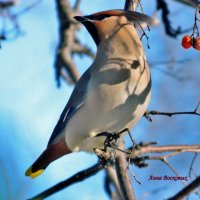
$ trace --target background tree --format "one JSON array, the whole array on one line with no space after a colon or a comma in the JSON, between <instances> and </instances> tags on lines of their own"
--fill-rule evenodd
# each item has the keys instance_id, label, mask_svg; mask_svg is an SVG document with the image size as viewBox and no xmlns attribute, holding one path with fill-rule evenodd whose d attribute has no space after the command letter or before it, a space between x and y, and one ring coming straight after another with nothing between
<instances>
[{"instance_id":1,"label":"background tree","mask_svg":"<svg viewBox=\"0 0 200 200\"><path fill-rule=\"evenodd\" d=\"M72 90L73 86L64 83L73 83L79 78L78 71L81 75L90 64L95 50L94 44L85 29L76 32L82 27L70 19L80 13L87 14L102 10L124 7L125 1L115 1L97 0L92 2L90 8L87 1L71 1L41 1L1 1L0 5L1 21L1 42L0 59L1 63L0 90L1 107L0 120L1 145L0 157L1 177L0 184L2 189L0 199L26 199L88 167L90 167L97 162L96 156L83 153L71 155L59 160L49 168L43 176L37 180L32 181L24 178L24 171L44 147L55 124ZM151 32L145 30L149 38L150 50L144 36L143 43L146 48L146 52L151 68L153 84L153 94L150 109L170 112L179 111L194 111L200 98L199 93L199 71L198 56L199 52L192 49L186 50L181 47L181 39L186 33L191 35L194 22L195 9L183 3L193 2L194 7L199 1L178 1L179 3L172 1L152 1L151 6L148 1L143 0L142 4L145 13L154 17L160 21L159 25L151 27ZM198 144L200 123L197 115L182 115L169 118L165 116L151 116L154 123L150 123L144 118L131 133L137 142L141 141L145 142L156 141L161 145L177 145L184 144L191 145ZM140 199L155 199L168 198L185 187L179 182L165 181L157 182L148 180L151 175L160 176L174 176L173 171L164 163L154 157L147 162L150 166L140 169L132 165L131 169L141 183L140 186L133 178L132 182L136 196ZM108 175L113 171L107 171L106 176L102 170L97 176L90 178L85 181L54 195L51 199L61 199L66 198L79 200L81 192L81 199L104 199L109 198L105 192L103 186L105 184L106 191L114 195L115 190L109 190L110 180ZM191 171L190 167L194 157L194 153L186 153L170 158L170 163L180 175L189 177L189 171L193 181L199 174L199 159L197 155ZM126 141L127 148L133 144L127 136ZM63 86L58 90L53 78L56 77L56 84ZM190 198L195 200L199 197L193 193ZM63 29L63 22L67 23L67 30ZM52 70L55 66L55 74ZM62 21L65 17L67 21ZM90 55L88 57L81 55Z\"/></svg>"}]
</instances>

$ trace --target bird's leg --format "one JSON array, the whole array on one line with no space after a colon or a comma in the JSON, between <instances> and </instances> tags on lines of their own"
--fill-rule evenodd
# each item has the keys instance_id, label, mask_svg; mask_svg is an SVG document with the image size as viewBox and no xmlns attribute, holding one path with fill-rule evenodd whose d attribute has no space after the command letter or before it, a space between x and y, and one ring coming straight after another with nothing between
<instances>
[{"instance_id":1,"label":"bird's leg","mask_svg":"<svg viewBox=\"0 0 200 200\"><path fill-rule=\"evenodd\" d=\"M101 132L99 133L94 137L96 137L104 136L108 137L114 133L110 132Z\"/></svg>"},{"instance_id":2,"label":"bird's leg","mask_svg":"<svg viewBox=\"0 0 200 200\"><path fill-rule=\"evenodd\" d=\"M129 154L131 153L118 148L117 146L118 146L119 139L120 139L122 134L126 132L128 132L129 136L130 136L131 140L133 143L133 147L134 147L136 143L135 142L132 137L130 132L128 128L126 128L118 132L102 132L97 134L96 137L105 136L106 138L104 142L104 149L100 151L108 152L107 151L111 148L122 152L128 154ZM101 154L102 156L102 153Z\"/></svg>"},{"instance_id":3,"label":"bird's leg","mask_svg":"<svg viewBox=\"0 0 200 200\"><path fill-rule=\"evenodd\" d=\"M133 144L133 147L135 147L136 143L131 134L129 129L127 128L126 128L122 130L117 134L121 134L125 132L128 132L130 138Z\"/></svg>"},{"instance_id":4,"label":"bird's leg","mask_svg":"<svg viewBox=\"0 0 200 200\"><path fill-rule=\"evenodd\" d=\"M149 112L147 111L146 111L143 116L150 122L152 122L153 121L151 117L150 116Z\"/></svg>"},{"instance_id":5,"label":"bird's leg","mask_svg":"<svg viewBox=\"0 0 200 200\"><path fill-rule=\"evenodd\" d=\"M94 149L94 151L98 157L99 158L99 162L105 167L113 166L114 165L115 157L115 153L111 147L111 145L110 144L113 139L113 133L111 132L101 132L96 135L96 137L100 137L102 136L106 137L105 141L104 142L104 149Z\"/></svg>"},{"instance_id":6,"label":"bird's leg","mask_svg":"<svg viewBox=\"0 0 200 200\"><path fill-rule=\"evenodd\" d=\"M122 150L117 147L117 146L119 139L122 133L121 130L119 133L113 132L102 132L97 134L96 137L100 137L102 136L106 137L105 141L104 142L104 149L94 149L94 151L99 158L100 163L105 167L112 166L114 165L115 159L115 151L116 149L120 151ZM122 151L125 153L128 153L124 151Z\"/></svg>"}]
</instances>

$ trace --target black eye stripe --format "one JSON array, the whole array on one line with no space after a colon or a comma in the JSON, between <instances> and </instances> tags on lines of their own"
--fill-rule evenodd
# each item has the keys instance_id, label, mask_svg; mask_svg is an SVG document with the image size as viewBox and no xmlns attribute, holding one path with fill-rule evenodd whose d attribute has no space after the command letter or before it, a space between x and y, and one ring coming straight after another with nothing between
<instances>
[{"instance_id":1,"label":"black eye stripe","mask_svg":"<svg viewBox=\"0 0 200 200\"><path fill-rule=\"evenodd\" d=\"M112 15L105 14L101 14L103 15L93 15L83 16L86 18L92 20L102 21L103 20L110 17Z\"/></svg>"},{"instance_id":2,"label":"black eye stripe","mask_svg":"<svg viewBox=\"0 0 200 200\"><path fill-rule=\"evenodd\" d=\"M96 28L92 22L88 21L83 21L82 24L86 27L88 31L91 35L93 39L97 46L98 46L99 42L100 44L100 39Z\"/></svg>"}]
</instances>

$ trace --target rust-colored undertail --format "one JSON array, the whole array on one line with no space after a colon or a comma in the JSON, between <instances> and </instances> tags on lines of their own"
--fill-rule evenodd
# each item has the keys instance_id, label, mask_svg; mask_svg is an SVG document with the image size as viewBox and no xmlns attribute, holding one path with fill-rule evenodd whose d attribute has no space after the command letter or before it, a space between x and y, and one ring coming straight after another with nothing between
<instances>
[{"instance_id":1,"label":"rust-colored undertail","mask_svg":"<svg viewBox=\"0 0 200 200\"><path fill-rule=\"evenodd\" d=\"M53 144L48 145L47 149L42 153L39 157L27 170L25 174L27 176L31 176L29 177L34 178L40 175L46 168L50 163L66 154L72 153L71 152L64 140L60 140Z\"/></svg>"}]
</instances>

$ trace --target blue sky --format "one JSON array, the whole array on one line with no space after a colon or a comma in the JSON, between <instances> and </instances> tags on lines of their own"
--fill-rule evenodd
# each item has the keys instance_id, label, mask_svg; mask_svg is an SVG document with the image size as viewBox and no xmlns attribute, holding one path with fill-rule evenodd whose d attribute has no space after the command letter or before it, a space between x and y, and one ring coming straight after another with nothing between
<instances>
[{"instance_id":1,"label":"blue sky","mask_svg":"<svg viewBox=\"0 0 200 200\"><path fill-rule=\"evenodd\" d=\"M30 198L51 186L96 163L97 159L94 155L83 153L75 153L64 157L51 164L45 171L45 173L36 179L32 180L24 176L24 172L45 148L52 131L74 87L62 82L62 86L59 90L56 86L53 66L55 50L58 40L58 29L57 18L54 1L43 0L40 4L20 17L19 22L24 34L15 40L2 42L2 48L0 52L0 137L0 184L0 200L18 200ZM161 65L152 66L153 93L150 108L165 111L193 110L200 99L199 88L200 84L199 73L199 52L192 49L188 51L182 49L180 45L181 36L174 40L166 36L162 26L152 28L149 34L151 50L147 50L147 57L150 63L153 62L172 59L176 60L191 59L182 65L177 64L173 66ZM157 141L161 144L178 144L187 143L193 144L199 142L200 119L195 116L184 116L169 118L155 116L152 124L143 119L132 132L136 141ZM148 178L151 174L166 175L173 174L165 165L156 161L151 161L151 167L144 169L133 168L134 172L143 183L140 187L132 180L138 199L150 199L168 197L176 192L175 188L180 190L183 186L179 183L164 182L159 183L159 187L154 183L148 183ZM73 185L49 198L55 200L69 199L76 200L80 199L87 200L97 200L108 199L103 188L104 172L98 174L81 183ZM81 9L85 15L101 10L116 8L123 8L123 0L111 1L104 0L88 1L84 0L81 5ZM193 25L193 9L187 9L183 12L184 7L177 4L169 4L173 11L172 20L174 26L181 25L186 28ZM192 155L187 154L173 159L173 163L181 175L187 175L188 165ZM92 61L88 58L83 59L76 56L75 61L81 74L85 71ZM86 30L82 29L79 34L81 40L95 51L95 45ZM170 73L185 77L186 81L179 81L175 78L161 71L171 68ZM144 7L147 14L152 14L155 4L147 5L144 0ZM27 5L27 1L22 1L22 5ZM127 137L127 145L131 144Z\"/></svg>"}]
</instances>

